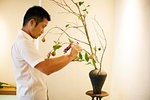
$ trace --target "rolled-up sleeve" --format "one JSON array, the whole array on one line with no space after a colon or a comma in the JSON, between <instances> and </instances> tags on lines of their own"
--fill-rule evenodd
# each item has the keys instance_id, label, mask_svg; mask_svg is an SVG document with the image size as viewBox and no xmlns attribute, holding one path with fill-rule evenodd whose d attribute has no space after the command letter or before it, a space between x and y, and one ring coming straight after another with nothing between
<instances>
[{"instance_id":1,"label":"rolled-up sleeve","mask_svg":"<svg viewBox=\"0 0 150 100\"><path fill-rule=\"evenodd\" d=\"M18 45L20 45L19 48L20 53L22 57L30 66L34 68L37 64L45 60L44 59L44 58L41 57L38 50L37 50L35 45L32 41L26 40L21 40Z\"/></svg>"}]
</instances>

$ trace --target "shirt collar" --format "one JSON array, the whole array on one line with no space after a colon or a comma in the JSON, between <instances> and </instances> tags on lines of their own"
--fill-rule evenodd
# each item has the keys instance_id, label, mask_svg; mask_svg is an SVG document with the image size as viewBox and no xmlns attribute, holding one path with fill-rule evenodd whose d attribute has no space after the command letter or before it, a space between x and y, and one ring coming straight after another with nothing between
<instances>
[{"instance_id":1,"label":"shirt collar","mask_svg":"<svg viewBox=\"0 0 150 100\"><path fill-rule=\"evenodd\" d=\"M34 41L34 39L28 34L22 30L21 29L19 33L21 33L25 38L29 40Z\"/></svg>"}]
</instances>

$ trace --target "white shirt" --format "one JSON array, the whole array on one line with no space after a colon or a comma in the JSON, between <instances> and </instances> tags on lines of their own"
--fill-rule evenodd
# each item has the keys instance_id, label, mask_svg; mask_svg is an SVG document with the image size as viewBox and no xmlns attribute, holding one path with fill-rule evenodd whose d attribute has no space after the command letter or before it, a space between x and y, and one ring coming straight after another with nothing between
<instances>
[{"instance_id":1,"label":"white shirt","mask_svg":"<svg viewBox=\"0 0 150 100\"><path fill-rule=\"evenodd\" d=\"M36 44L35 46L34 40L31 36L24 32L25 31L20 30L16 39L12 47L12 52L13 67L16 79L17 89L17 96L18 100L47 100L47 89L46 80L45 82L46 75L41 72L35 68L34 67L40 62L45 60L41 57L40 56L37 49L36 48Z\"/></svg>"}]
</instances>

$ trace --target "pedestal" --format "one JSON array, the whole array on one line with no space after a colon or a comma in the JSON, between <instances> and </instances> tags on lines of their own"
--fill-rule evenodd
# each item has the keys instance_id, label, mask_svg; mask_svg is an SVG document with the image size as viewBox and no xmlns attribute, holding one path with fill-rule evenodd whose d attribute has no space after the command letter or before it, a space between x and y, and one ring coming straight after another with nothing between
<instances>
[{"instance_id":1,"label":"pedestal","mask_svg":"<svg viewBox=\"0 0 150 100\"><path fill-rule=\"evenodd\" d=\"M92 100L94 100L95 97L97 99L95 100L100 100L104 97L109 95L107 92L103 91L102 90L101 94L94 94L92 90L90 90L86 92L86 95L88 95L92 97Z\"/></svg>"}]
</instances>

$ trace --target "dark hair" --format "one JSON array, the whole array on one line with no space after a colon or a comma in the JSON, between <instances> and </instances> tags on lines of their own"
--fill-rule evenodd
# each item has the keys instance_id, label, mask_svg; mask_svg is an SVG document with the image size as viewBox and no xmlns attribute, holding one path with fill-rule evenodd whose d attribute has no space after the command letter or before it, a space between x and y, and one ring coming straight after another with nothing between
<instances>
[{"instance_id":1,"label":"dark hair","mask_svg":"<svg viewBox=\"0 0 150 100\"><path fill-rule=\"evenodd\" d=\"M42 22L45 17L49 22L50 20L50 16L46 10L39 6L34 6L30 8L29 8L26 13L24 17L23 23L23 27L24 26L27 24L30 19L34 19L36 22L36 26L41 22Z\"/></svg>"}]
</instances>

